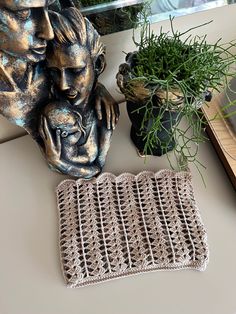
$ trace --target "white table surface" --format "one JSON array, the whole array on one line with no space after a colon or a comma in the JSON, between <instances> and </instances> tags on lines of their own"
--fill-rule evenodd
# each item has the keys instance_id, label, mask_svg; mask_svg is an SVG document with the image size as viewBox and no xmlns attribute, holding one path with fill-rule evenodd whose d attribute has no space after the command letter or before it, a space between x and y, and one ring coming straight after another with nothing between
<instances>
[{"instance_id":1,"label":"white table surface","mask_svg":"<svg viewBox=\"0 0 236 314\"><path fill-rule=\"evenodd\" d=\"M236 314L236 194L232 187L216 154L210 143L201 145L200 158L208 168L204 173L207 187L205 188L196 170L192 168L194 189L197 202L204 222L207 229L210 251L210 262L205 272L186 270L171 272L157 272L138 275L78 289L69 289L65 287L60 265L58 243L58 220L55 192L56 185L66 177L55 173L48 169L36 145L28 135L0 145L0 255L0 314L158 314ZM118 126L114 134L106 165L104 170L118 174L122 172L128 172L137 173L142 170L159 170L169 165L165 158L148 158L146 163L137 156L128 136L130 125L123 105L121 118Z\"/></svg>"}]
</instances>

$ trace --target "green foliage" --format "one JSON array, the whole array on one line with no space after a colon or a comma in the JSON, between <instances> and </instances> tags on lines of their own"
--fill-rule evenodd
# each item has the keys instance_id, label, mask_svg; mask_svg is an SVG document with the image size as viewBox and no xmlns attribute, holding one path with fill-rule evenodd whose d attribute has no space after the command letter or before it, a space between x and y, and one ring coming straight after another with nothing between
<instances>
[{"instance_id":1,"label":"green foliage","mask_svg":"<svg viewBox=\"0 0 236 314\"><path fill-rule=\"evenodd\" d=\"M200 94L208 89L214 89L218 90L225 85L226 81L230 75L230 67L236 60L235 56L231 54L230 50L236 43L231 43L227 45L220 44L220 40L214 44L208 44L206 40L206 36L202 37L197 36L193 37L189 35L186 40L182 40L183 36L187 34L191 30L181 33L173 30L173 19L170 18L172 33L165 33L161 30L160 34L156 35L148 29L143 32L140 43L136 43L138 47L137 62L133 72L134 77L145 77L146 81L152 82L158 84L158 88L167 89L179 89L187 96L199 97Z\"/></svg>"},{"instance_id":2,"label":"green foliage","mask_svg":"<svg viewBox=\"0 0 236 314\"><path fill-rule=\"evenodd\" d=\"M140 132L146 143L144 151L145 154L150 154L154 148L158 145L162 147L163 153L167 152L168 143L163 143L157 138L157 134L163 129L162 117L167 110L174 111L179 113L179 118L176 123L173 123L171 130L166 130L169 134L169 141L175 141L176 145L174 151L178 160L184 161L185 164L192 161L199 167L200 163L197 158L199 143L204 142L206 139L202 131L206 123L204 118L198 108L205 102L206 92L215 90L219 91L223 88L228 86L229 80L234 76L236 76L235 71L231 73L231 66L235 64L236 58L231 52L231 48L236 47L236 42L231 42L227 44L222 44L220 40L213 44L207 43L206 36L200 37L191 35L191 31L196 28L209 24L210 22L190 29L182 33L174 30L173 23L173 18L170 18L171 28L171 32L165 32L161 29L158 35L154 34L150 29L150 24L145 18L141 30L141 37L139 43L133 38L138 50L133 59L128 81L124 85L122 92L125 94L127 99L134 101L139 92L137 86L142 87L142 93L144 89L148 90L147 96L143 101L144 116ZM172 97L173 93L178 95L182 100L181 104ZM183 127L181 121L183 116L186 120L187 126ZM154 112L156 107L160 109L157 117ZM148 121L153 120L152 125L147 128Z\"/></svg>"}]
</instances>

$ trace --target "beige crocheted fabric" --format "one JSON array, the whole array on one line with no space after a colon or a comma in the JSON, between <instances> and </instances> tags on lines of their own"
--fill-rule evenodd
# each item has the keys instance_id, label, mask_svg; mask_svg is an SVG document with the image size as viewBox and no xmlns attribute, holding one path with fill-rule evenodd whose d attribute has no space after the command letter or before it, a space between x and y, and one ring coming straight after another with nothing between
<instances>
[{"instance_id":1,"label":"beige crocheted fabric","mask_svg":"<svg viewBox=\"0 0 236 314\"><path fill-rule=\"evenodd\" d=\"M154 270L164 270L191 269L204 270L208 262L208 249L205 230L194 199L190 173L186 172L177 173L169 170L163 170L157 173L149 172L142 172L136 176L131 174L125 173L117 177L109 173L105 173L91 180L65 180L57 187L57 195L60 223L60 244L62 267L66 282L69 287L79 287L116 278Z\"/></svg>"}]
</instances>

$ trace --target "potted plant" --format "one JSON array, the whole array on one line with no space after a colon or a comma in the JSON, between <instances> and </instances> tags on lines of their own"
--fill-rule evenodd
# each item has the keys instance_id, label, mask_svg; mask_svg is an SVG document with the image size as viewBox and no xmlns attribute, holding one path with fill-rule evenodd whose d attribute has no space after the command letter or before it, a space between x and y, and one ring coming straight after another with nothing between
<instances>
[{"instance_id":1,"label":"potted plant","mask_svg":"<svg viewBox=\"0 0 236 314\"><path fill-rule=\"evenodd\" d=\"M231 65L235 63L236 57L231 53L231 49L236 44L230 43L225 45L218 41L214 44L207 43L206 36L201 37L191 35L191 31L208 23L181 32L174 30L173 20L170 16L171 32L165 32L161 29L158 35L154 34L150 28L150 23L145 19L141 28L140 41L138 42L133 38L137 48L136 52L126 54L126 63L120 65L117 77L117 83L121 91L126 96L128 114L132 123L130 136L141 155L154 155L159 156L173 150L176 155L182 157L177 159L187 162L195 160L197 167L199 162L197 156L198 144L206 139L202 131L206 123L200 108L205 102L211 100L212 92L227 86L230 77L235 76L235 72L231 73ZM181 124L184 117L185 127ZM194 150L190 147L193 142Z\"/></svg>"},{"instance_id":2,"label":"potted plant","mask_svg":"<svg viewBox=\"0 0 236 314\"><path fill-rule=\"evenodd\" d=\"M92 14L93 13L87 13L84 11L85 5L83 2L83 7L81 7L81 12L92 22L94 26L98 31L100 35L105 35L133 28L139 21L139 15L143 8L143 4L141 3L134 4L123 7L114 8L100 12ZM118 2L116 1L108 1L111 2Z\"/></svg>"},{"instance_id":3,"label":"potted plant","mask_svg":"<svg viewBox=\"0 0 236 314\"><path fill-rule=\"evenodd\" d=\"M140 13L143 9L143 5L142 0L137 0L130 3L121 2L116 0L55 0L55 2L50 5L50 9L60 12L63 7L67 7L74 6L80 9L81 13L88 18L95 28L96 28L100 35L104 35L133 28L139 21Z\"/></svg>"}]
</instances>

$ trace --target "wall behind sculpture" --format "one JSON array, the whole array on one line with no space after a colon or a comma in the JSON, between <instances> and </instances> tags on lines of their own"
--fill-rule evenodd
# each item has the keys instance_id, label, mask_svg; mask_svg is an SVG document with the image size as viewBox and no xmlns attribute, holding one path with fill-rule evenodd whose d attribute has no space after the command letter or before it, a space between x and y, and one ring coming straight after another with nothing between
<instances>
[{"instance_id":1,"label":"wall behind sculpture","mask_svg":"<svg viewBox=\"0 0 236 314\"><path fill-rule=\"evenodd\" d=\"M195 30L194 29L193 34L201 36L201 35L208 34L208 41L213 43L222 37L222 42L228 42L236 38L236 22L235 18L236 14L236 4L227 6L196 13L186 16L176 18L174 22L175 29L182 31L208 21L213 20L211 24ZM106 69L99 79L107 88L116 100L120 102L124 99L117 87L115 76L118 70L119 64L123 63L125 59L125 55L123 52L129 52L135 50L135 46L132 40L133 31L130 30L104 36L102 39L107 48L107 65ZM13 139L26 133L20 128L10 124L7 120L0 115L0 143ZM152 27L157 33L162 25L164 30L170 29L169 21L161 21L163 22L153 24Z\"/></svg>"},{"instance_id":2,"label":"wall behind sculpture","mask_svg":"<svg viewBox=\"0 0 236 314\"><path fill-rule=\"evenodd\" d=\"M21 136L26 134L26 133L23 128L22 128L10 123L6 118L0 115L0 144L1 144L7 141Z\"/></svg>"}]
</instances>

